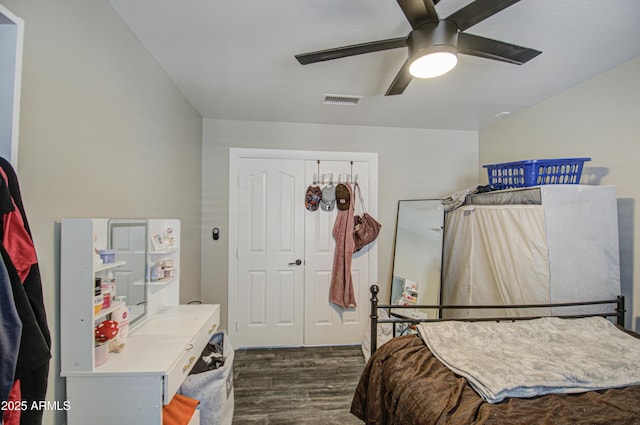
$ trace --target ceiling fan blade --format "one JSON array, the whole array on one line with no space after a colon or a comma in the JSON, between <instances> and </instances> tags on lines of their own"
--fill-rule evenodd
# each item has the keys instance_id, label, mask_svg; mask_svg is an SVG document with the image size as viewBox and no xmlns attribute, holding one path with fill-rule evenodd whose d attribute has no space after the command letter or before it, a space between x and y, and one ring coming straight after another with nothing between
<instances>
[{"instance_id":1,"label":"ceiling fan blade","mask_svg":"<svg viewBox=\"0 0 640 425\"><path fill-rule=\"evenodd\" d=\"M477 0L455 12L445 19L455 23L458 27L459 31L463 31L482 21L508 7L520 1L521 0Z\"/></svg>"},{"instance_id":2,"label":"ceiling fan blade","mask_svg":"<svg viewBox=\"0 0 640 425\"><path fill-rule=\"evenodd\" d=\"M390 86L384 96L397 95L402 94L409 84L413 78L409 71L410 60L406 60L405 62L397 74L394 80Z\"/></svg>"},{"instance_id":3,"label":"ceiling fan blade","mask_svg":"<svg viewBox=\"0 0 640 425\"><path fill-rule=\"evenodd\" d=\"M399 5L413 29L415 29L428 22L438 22L439 18L435 9L435 5L433 0L397 0L398 5Z\"/></svg>"},{"instance_id":4,"label":"ceiling fan blade","mask_svg":"<svg viewBox=\"0 0 640 425\"><path fill-rule=\"evenodd\" d=\"M466 33L458 33L458 52L464 54L520 65L526 63L543 52L537 50L519 46L496 40L486 38Z\"/></svg>"},{"instance_id":5,"label":"ceiling fan blade","mask_svg":"<svg viewBox=\"0 0 640 425\"><path fill-rule=\"evenodd\" d=\"M303 65L351 56L397 48L406 47L406 43L407 37L396 38L376 41L352 45L329 49L296 55L295 56L299 63Z\"/></svg>"}]
</instances>

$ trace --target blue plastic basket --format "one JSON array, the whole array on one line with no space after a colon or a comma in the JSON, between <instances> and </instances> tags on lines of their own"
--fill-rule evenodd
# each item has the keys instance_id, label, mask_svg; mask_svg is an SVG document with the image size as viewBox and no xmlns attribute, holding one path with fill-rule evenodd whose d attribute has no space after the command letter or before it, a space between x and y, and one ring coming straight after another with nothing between
<instances>
[{"instance_id":1,"label":"blue plastic basket","mask_svg":"<svg viewBox=\"0 0 640 425\"><path fill-rule=\"evenodd\" d=\"M553 184L579 184L583 168L584 162L592 160L589 158L562 158L560 159L544 159L520 161L505 163L486 165L482 167L487 168L489 184L492 188L499 189L503 189Z\"/></svg>"}]
</instances>

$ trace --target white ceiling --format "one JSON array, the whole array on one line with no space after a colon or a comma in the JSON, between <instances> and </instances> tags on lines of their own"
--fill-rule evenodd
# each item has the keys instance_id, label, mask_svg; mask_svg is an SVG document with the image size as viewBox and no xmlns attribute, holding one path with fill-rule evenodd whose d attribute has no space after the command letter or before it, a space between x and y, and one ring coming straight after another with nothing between
<instances>
[{"instance_id":1,"label":"white ceiling","mask_svg":"<svg viewBox=\"0 0 640 425\"><path fill-rule=\"evenodd\" d=\"M118 13L204 118L443 129L477 130L496 122L496 114L504 112L516 113L640 55L640 0L523 0L470 28L466 32L540 50L543 54L520 66L460 54L457 68L444 76L429 80L413 80L402 95L384 97L385 92L407 56L404 48L361 55L302 66L295 60L295 54L377 40L406 36L411 28L395 0L109 0ZM323 94L364 96L357 106L322 105ZM472 1L468 0L441 0L437 7L440 18L444 18Z\"/></svg>"}]
</instances>

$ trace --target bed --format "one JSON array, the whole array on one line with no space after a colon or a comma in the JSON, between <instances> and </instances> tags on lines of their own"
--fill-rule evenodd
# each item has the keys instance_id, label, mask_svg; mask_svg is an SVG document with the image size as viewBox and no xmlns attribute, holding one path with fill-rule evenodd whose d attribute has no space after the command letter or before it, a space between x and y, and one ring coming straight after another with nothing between
<instances>
[{"instance_id":1,"label":"bed","mask_svg":"<svg viewBox=\"0 0 640 425\"><path fill-rule=\"evenodd\" d=\"M509 308L538 311L542 308L552 308L558 318L538 318L521 313L517 318L495 317L484 317L478 320L470 318L442 321L436 319L426 320L402 318L397 305L380 305L377 300L378 288L374 285L371 289L371 356L364 369L352 401L351 412L367 424L413 424L417 425L436 424L630 424L640 424L640 385L618 385L614 388L585 390L561 394L549 393L535 396L498 398L489 401L478 393L473 382L460 373L455 373L441 361L441 353L434 354L425 343L424 335L414 334L395 336L377 348L377 326L391 326L395 329L400 323L407 323L420 329L424 322L429 327L454 324L461 327L485 324L489 327L502 323L526 326L537 321L559 322L561 326L565 324L584 321L598 323L603 322L627 342L638 343L638 335L624 329L624 298L578 303L610 307L595 314L562 315L563 308L573 309L576 303L563 303L559 305L531 305L509 306ZM608 358L615 360L626 351L614 346ZM380 319L378 313L381 309L392 312L389 319ZM506 306L473 306L474 309L485 307L493 312ZM637 363L626 360L620 375L627 376L626 364ZM436 306L441 309L470 307L459 306ZM599 367L585 368L598 371ZM533 365L537 361L526 360Z\"/></svg>"}]
</instances>

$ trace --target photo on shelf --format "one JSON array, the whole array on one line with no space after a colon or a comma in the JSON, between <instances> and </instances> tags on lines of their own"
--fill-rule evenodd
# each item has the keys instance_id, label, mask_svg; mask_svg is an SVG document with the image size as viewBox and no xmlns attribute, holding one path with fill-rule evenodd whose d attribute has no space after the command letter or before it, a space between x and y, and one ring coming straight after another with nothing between
<instances>
[{"instance_id":1,"label":"photo on shelf","mask_svg":"<svg viewBox=\"0 0 640 425\"><path fill-rule=\"evenodd\" d=\"M175 238L173 228L170 227L166 229L165 233L164 244L165 244L167 248L172 248L175 242Z\"/></svg>"},{"instance_id":2,"label":"photo on shelf","mask_svg":"<svg viewBox=\"0 0 640 425\"><path fill-rule=\"evenodd\" d=\"M152 236L152 243L154 250L158 251L161 250L166 249L166 244L165 246L164 240L161 234L156 234Z\"/></svg>"}]
</instances>

